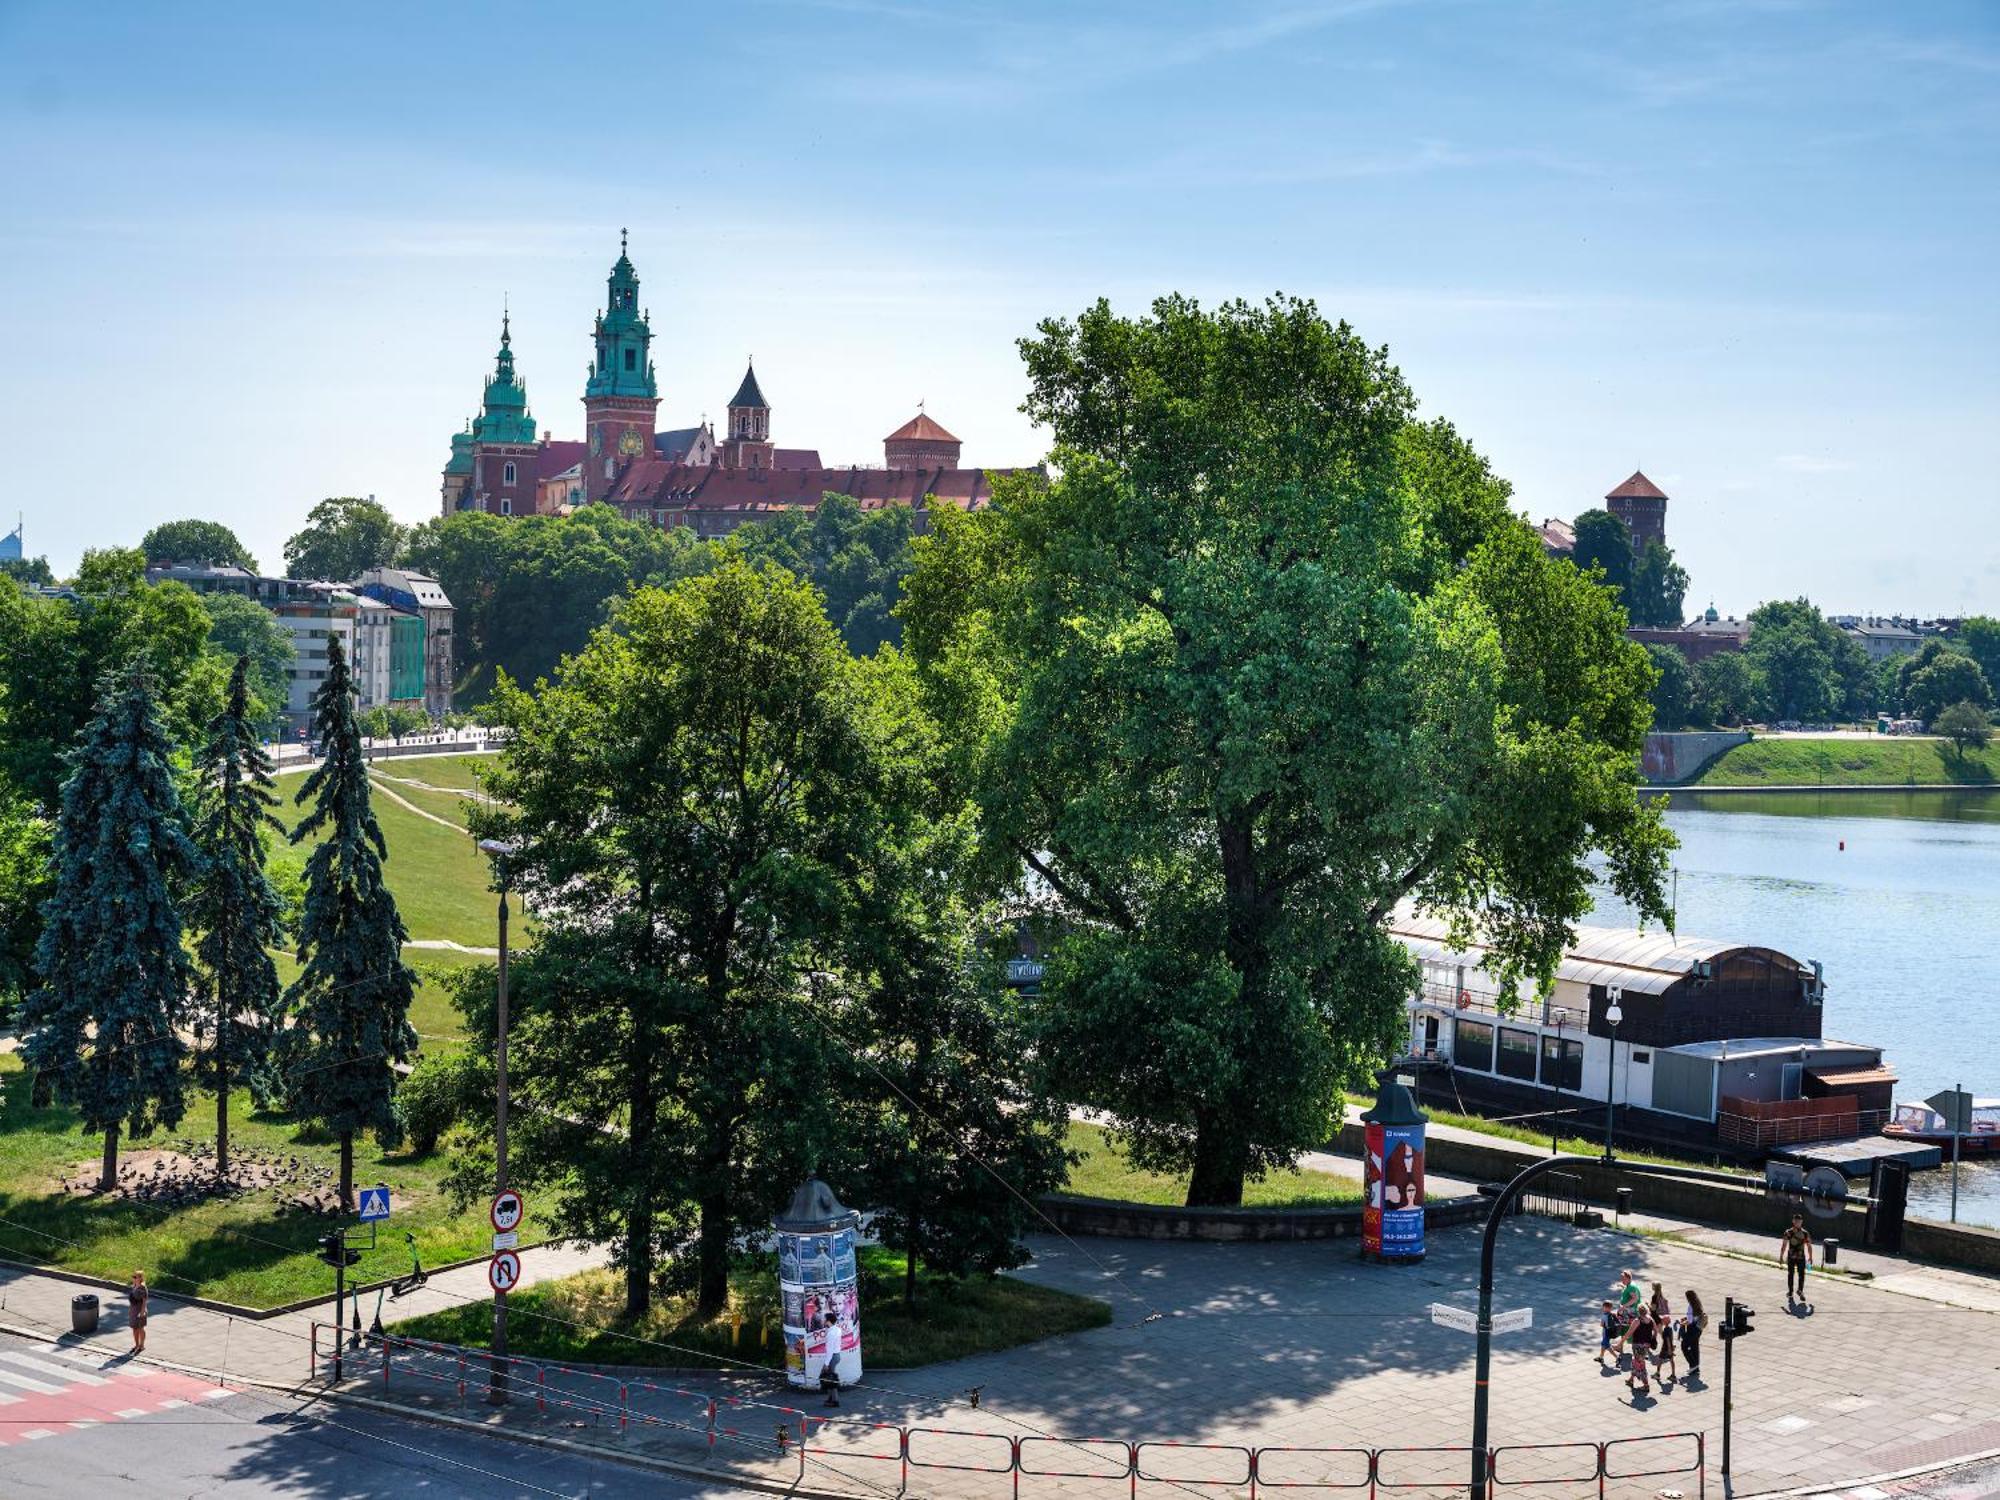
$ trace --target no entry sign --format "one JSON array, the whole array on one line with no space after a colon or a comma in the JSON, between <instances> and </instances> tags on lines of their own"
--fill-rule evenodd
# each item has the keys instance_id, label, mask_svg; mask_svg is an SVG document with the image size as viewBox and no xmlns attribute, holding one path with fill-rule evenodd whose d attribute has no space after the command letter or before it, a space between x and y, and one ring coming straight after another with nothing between
<instances>
[{"instance_id":1,"label":"no entry sign","mask_svg":"<svg viewBox=\"0 0 2000 1500\"><path fill-rule=\"evenodd\" d=\"M492 1226L497 1232L506 1233L517 1229L524 1214L524 1205L521 1195L512 1189L506 1189L496 1194L491 1202L490 1215Z\"/></svg>"},{"instance_id":2,"label":"no entry sign","mask_svg":"<svg viewBox=\"0 0 2000 1500\"><path fill-rule=\"evenodd\" d=\"M509 1292L519 1283L521 1268L518 1252L511 1250L504 1250L495 1254L489 1263L489 1283L495 1292L504 1294Z\"/></svg>"}]
</instances>

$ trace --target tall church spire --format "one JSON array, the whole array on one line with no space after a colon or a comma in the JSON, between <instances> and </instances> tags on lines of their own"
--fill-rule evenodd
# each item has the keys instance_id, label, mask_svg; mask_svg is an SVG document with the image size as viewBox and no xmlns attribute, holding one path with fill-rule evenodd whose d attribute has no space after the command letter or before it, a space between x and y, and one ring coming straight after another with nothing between
<instances>
[{"instance_id":1,"label":"tall church spire","mask_svg":"<svg viewBox=\"0 0 2000 1500\"><path fill-rule=\"evenodd\" d=\"M627 232L621 230L620 254L607 279L606 302L593 327L595 354L584 392L589 456L585 463L586 500L599 501L611 493L622 468L634 459L653 457L658 393L650 352L651 330L638 301L639 279L629 257Z\"/></svg>"},{"instance_id":2,"label":"tall church spire","mask_svg":"<svg viewBox=\"0 0 2000 1500\"><path fill-rule=\"evenodd\" d=\"M488 443L533 443L536 439L535 422L529 409L525 384L518 378L511 346L510 314L503 310L503 327L493 375L486 384L481 415L474 422L473 433L476 441Z\"/></svg>"}]
</instances>

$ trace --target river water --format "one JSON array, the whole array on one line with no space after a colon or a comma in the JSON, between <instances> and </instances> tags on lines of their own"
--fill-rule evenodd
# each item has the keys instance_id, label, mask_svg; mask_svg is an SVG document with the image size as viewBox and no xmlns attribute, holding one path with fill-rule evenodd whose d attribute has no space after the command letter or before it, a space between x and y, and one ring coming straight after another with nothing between
<instances>
[{"instance_id":1,"label":"river water","mask_svg":"<svg viewBox=\"0 0 2000 1500\"><path fill-rule=\"evenodd\" d=\"M2000 790L1730 795L1674 793L1666 819L1682 845L1676 857L1677 929L1684 934L1772 947L1801 960L1822 960L1827 988L1824 1035L1879 1046L1900 1077L1895 1097L1914 1101L1959 1083L1978 1096L2000 1094ZM2000 1228L2000 1160L1961 1166L1959 1218ZM1913 1174L1911 1213L1941 1221L1949 1216L1950 1171ZM1634 917L1613 895L1601 891L1595 921L1628 925Z\"/></svg>"}]
</instances>

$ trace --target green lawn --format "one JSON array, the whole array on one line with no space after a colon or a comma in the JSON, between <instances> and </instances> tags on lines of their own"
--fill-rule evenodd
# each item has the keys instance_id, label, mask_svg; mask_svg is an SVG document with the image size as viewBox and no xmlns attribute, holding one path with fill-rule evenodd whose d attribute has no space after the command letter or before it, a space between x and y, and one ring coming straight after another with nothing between
<instances>
[{"instance_id":1,"label":"green lawn","mask_svg":"<svg viewBox=\"0 0 2000 1500\"><path fill-rule=\"evenodd\" d=\"M509 1344L512 1352L531 1358L634 1365L703 1366L734 1360L782 1368L777 1289L772 1256L750 1256L732 1273L730 1308L716 1319L696 1319L684 1298L662 1298L636 1323L623 1318L623 1275L609 1270L587 1272L530 1288L509 1297ZM1112 1319L1107 1304L1004 1276L945 1281L920 1270L918 1304L911 1310L902 1301L904 1257L880 1246L861 1248L863 1354L871 1368L906 1367L954 1359L1104 1325ZM490 1304L465 1305L394 1325L395 1333L477 1347L485 1343L491 1327Z\"/></svg>"},{"instance_id":2,"label":"green lawn","mask_svg":"<svg viewBox=\"0 0 2000 1500\"><path fill-rule=\"evenodd\" d=\"M468 833L445 827L377 795L371 801L389 851L384 875L412 939L444 939L479 948L496 943L495 898L490 888L490 866ZM278 781L283 802L277 812L288 828L304 814L292 801L303 781L290 774ZM274 845L275 857L302 862L306 846Z\"/></svg>"},{"instance_id":3,"label":"green lawn","mask_svg":"<svg viewBox=\"0 0 2000 1500\"><path fill-rule=\"evenodd\" d=\"M494 754L481 753L458 755L385 758L375 763L374 769L436 787L470 792L477 789L477 771L496 765L498 757Z\"/></svg>"},{"instance_id":4,"label":"green lawn","mask_svg":"<svg viewBox=\"0 0 2000 1500\"><path fill-rule=\"evenodd\" d=\"M442 790L412 786L404 782L384 777L379 770L371 775L375 797L386 800L386 795L391 793L435 816L465 827L468 803L479 800L479 794L456 790Z\"/></svg>"},{"instance_id":5,"label":"green lawn","mask_svg":"<svg viewBox=\"0 0 2000 1500\"><path fill-rule=\"evenodd\" d=\"M428 1051L456 1046L463 1040L464 1019L454 1006L443 978L452 971L493 961L478 955L405 947L403 959L418 975L418 984L409 1017L420 1038L420 1049ZM281 985L289 986L299 974L299 966L293 954L275 949L271 953Z\"/></svg>"},{"instance_id":6,"label":"green lawn","mask_svg":"<svg viewBox=\"0 0 2000 1500\"><path fill-rule=\"evenodd\" d=\"M1734 747L1707 764L1686 786L1786 786L1841 785L1920 786L1981 785L2000 783L2000 744L1960 754L1948 741L1885 736L1866 740L1758 739Z\"/></svg>"},{"instance_id":7,"label":"green lawn","mask_svg":"<svg viewBox=\"0 0 2000 1500\"><path fill-rule=\"evenodd\" d=\"M1142 1172L1134 1167L1102 1127L1072 1120L1065 1141L1071 1151L1083 1153L1071 1170L1064 1190L1080 1195L1131 1202L1179 1206L1186 1202L1189 1177ZM1362 1201L1360 1180L1318 1171L1273 1171L1260 1180L1246 1183L1243 1207L1301 1207L1356 1206Z\"/></svg>"},{"instance_id":8,"label":"green lawn","mask_svg":"<svg viewBox=\"0 0 2000 1500\"><path fill-rule=\"evenodd\" d=\"M331 1292L331 1272L311 1257L312 1241L329 1227L320 1220L277 1213L277 1194L259 1193L176 1211L61 1195L56 1179L99 1157L101 1138L78 1133L72 1111L59 1107L34 1109L18 1057L0 1057L0 1254L121 1282L139 1267L162 1293L196 1294L248 1306L270 1306ZM385 1279L409 1268L403 1232L414 1232L427 1266L465 1259L489 1248L491 1231L483 1205L454 1215L439 1188L450 1161L442 1152L423 1157L383 1152L370 1137L356 1142L356 1182L388 1182L396 1209L377 1250L363 1256L355 1275L366 1281ZM256 1114L246 1092L232 1094L231 1137L239 1146L307 1157L322 1165L337 1166L338 1147L284 1118ZM124 1145L127 1151L169 1147L179 1140L213 1140L213 1095L199 1093L178 1130ZM531 1218L524 1241L545 1232Z\"/></svg>"}]
</instances>

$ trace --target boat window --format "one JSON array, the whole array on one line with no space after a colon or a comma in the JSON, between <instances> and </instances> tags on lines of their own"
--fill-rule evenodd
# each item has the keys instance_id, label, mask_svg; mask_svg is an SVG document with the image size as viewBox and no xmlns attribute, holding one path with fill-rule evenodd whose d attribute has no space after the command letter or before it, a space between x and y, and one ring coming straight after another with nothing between
<instances>
[{"instance_id":1,"label":"boat window","mask_svg":"<svg viewBox=\"0 0 2000 1500\"><path fill-rule=\"evenodd\" d=\"M1533 1033L1503 1027L1499 1034L1499 1049L1497 1070L1502 1076L1532 1082L1536 1076L1537 1039Z\"/></svg>"},{"instance_id":2,"label":"boat window","mask_svg":"<svg viewBox=\"0 0 2000 1500\"><path fill-rule=\"evenodd\" d=\"M1459 1019L1454 1022L1453 1062L1455 1066L1485 1072L1492 1072L1494 1057L1494 1027L1488 1024Z\"/></svg>"},{"instance_id":3,"label":"boat window","mask_svg":"<svg viewBox=\"0 0 2000 1500\"><path fill-rule=\"evenodd\" d=\"M1582 1042L1546 1036L1542 1038L1541 1081L1544 1086L1580 1093L1582 1087L1584 1047Z\"/></svg>"}]
</instances>

